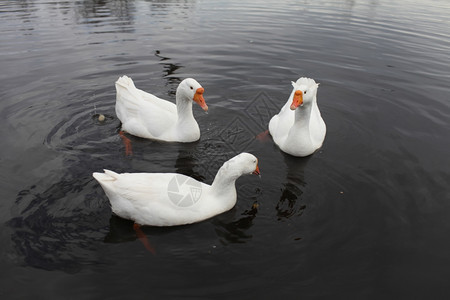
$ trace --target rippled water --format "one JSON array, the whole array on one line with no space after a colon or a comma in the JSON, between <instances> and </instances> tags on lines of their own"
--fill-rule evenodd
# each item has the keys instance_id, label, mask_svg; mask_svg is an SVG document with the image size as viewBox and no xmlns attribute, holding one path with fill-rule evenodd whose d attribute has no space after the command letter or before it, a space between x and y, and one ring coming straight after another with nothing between
<instances>
[{"instance_id":1,"label":"rippled water","mask_svg":"<svg viewBox=\"0 0 450 300\"><path fill-rule=\"evenodd\" d=\"M21 1L0 2L0 116L2 141L0 182L3 197L0 206L0 295L14 299L39 295L43 298L78 298L89 299L155 297L230 298L281 297L296 298L445 298L449 296L450 226L449 92L450 74L450 4L446 1L229 1ZM156 254L149 253L136 237L131 222L112 216L106 196L90 174L106 168L121 172L179 172L211 184L220 163L242 151L252 152L259 158L262 178L242 177L237 184L239 198L234 210L197 224L172 228L144 228ZM137 86L171 100L181 79L194 76L205 88L205 98L211 111L205 115L197 105L193 110L202 132L201 141L190 144L167 144L132 137L133 155L127 157L118 132L119 121L114 112L116 78L125 74L133 78ZM317 100L328 129L323 149L308 158L293 158L280 152L270 139L262 142L253 138L266 129L269 118L284 104L291 91L290 81L306 75L320 83ZM98 122L98 113L106 116L105 122Z\"/></svg>"}]
</instances>

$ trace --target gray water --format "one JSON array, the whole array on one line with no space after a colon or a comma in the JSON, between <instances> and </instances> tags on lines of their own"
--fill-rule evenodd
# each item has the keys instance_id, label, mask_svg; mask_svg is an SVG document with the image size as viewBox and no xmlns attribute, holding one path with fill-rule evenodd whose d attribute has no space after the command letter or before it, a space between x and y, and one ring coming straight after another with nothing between
<instances>
[{"instance_id":1,"label":"gray water","mask_svg":"<svg viewBox=\"0 0 450 300\"><path fill-rule=\"evenodd\" d=\"M418 299L442 299L450 297L450 199L449 184L450 4L446 1L207 1L21 1L0 2L0 130L2 138L0 184L2 195L0 206L0 296L4 299L158 299L165 298L248 299L263 298ZM218 168L227 159L244 150L258 156L262 177L246 176L237 181L238 201L233 210L197 224L170 228L143 227L155 253L148 252L133 231L132 222L113 216L107 198L91 173L106 168L120 172L179 172L210 184ZM193 110L203 135L199 142L188 144L163 143L131 137L134 155L128 157L118 131L120 123L115 114L115 82L120 75L129 75L139 88L173 101L178 82L187 77L194 77L204 86L209 115L196 106ZM282 153L270 139L261 141L254 137L267 129L268 119L280 109L291 93L291 83L303 75L319 81L318 103L328 131L323 147L309 158L294 158ZM107 116L105 122L98 122L99 113Z\"/></svg>"}]
</instances>

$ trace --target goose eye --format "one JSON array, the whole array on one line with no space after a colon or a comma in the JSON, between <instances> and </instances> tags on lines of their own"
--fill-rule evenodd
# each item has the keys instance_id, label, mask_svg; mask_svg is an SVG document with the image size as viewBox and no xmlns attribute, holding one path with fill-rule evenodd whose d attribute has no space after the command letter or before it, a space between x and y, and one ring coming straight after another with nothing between
<instances>
[{"instance_id":1,"label":"goose eye","mask_svg":"<svg viewBox=\"0 0 450 300\"><path fill-rule=\"evenodd\" d=\"M304 94L308 93L306 92L308 91L304 91Z\"/></svg>"},{"instance_id":2,"label":"goose eye","mask_svg":"<svg viewBox=\"0 0 450 300\"><path fill-rule=\"evenodd\" d=\"M190 86L190 89L193 90L193 88L194 87Z\"/></svg>"}]
</instances>

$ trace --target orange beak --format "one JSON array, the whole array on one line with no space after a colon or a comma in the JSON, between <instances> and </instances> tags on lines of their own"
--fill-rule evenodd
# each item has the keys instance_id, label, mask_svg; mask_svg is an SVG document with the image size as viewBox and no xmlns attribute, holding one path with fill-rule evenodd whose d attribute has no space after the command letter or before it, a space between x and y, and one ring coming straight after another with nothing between
<instances>
[{"instance_id":1,"label":"orange beak","mask_svg":"<svg viewBox=\"0 0 450 300\"><path fill-rule=\"evenodd\" d=\"M208 106L207 106L203 97L204 89L205 88L201 87L197 89L193 99L203 110L207 112L208 110Z\"/></svg>"},{"instance_id":2,"label":"orange beak","mask_svg":"<svg viewBox=\"0 0 450 300\"><path fill-rule=\"evenodd\" d=\"M291 103L290 109L293 110L294 110L299 106L303 104L303 92L301 90L297 90L294 95L292 105Z\"/></svg>"},{"instance_id":3,"label":"orange beak","mask_svg":"<svg viewBox=\"0 0 450 300\"><path fill-rule=\"evenodd\" d=\"M258 166L257 164L255 171L251 173L259 176L260 176L260 171Z\"/></svg>"}]
</instances>

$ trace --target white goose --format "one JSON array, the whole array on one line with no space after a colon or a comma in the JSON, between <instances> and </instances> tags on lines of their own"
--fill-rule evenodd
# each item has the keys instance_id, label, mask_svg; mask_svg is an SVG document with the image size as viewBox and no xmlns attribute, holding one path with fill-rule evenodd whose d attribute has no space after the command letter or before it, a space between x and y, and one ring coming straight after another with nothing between
<instances>
[{"instance_id":1,"label":"white goose","mask_svg":"<svg viewBox=\"0 0 450 300\"><path fill-rule=\"evenodd\" d=\"M241 153L224 163L217 173L212 185L205 184L185 175L174 173L124 173L120 174L107 170L102 173L93 173L93 177L99 182L110 201L113 212L120 217L132 220L138 225L170 226L188 224L204 220L229 210L234 206L237 200L237 194L235 186L235 182L241 175L253 173L259 175L259 170L256 157L248 153Z\"/></svg>"},{"instance_id":2,"label":"white goose","mask_svg":"<svg viewBox=\"0 0 450 300\"><path fill-rule=\"evenodd\" d=\"M192 108L192 102L195 101L207 112L208 108L203 97L204 88L194 79L188 78L183 80L179 85L176 92L176 105L146 92L136 88L131 78L122 75L115 84L117 93L116 98L116 113L122 124L122 130L138 137L153 139L171 142L190 142L197 141L200 137L200 132L199 127L193 115Z\"/></svg>"},{"instance_id":3,"label":"white goose","mask_svg":"<svg viewBox=\"0 0 450 300\"><path fill-rule=\"evenodd\" d=\"M277 115L273 116L269 123L269 131L273 138L275 143L279 146L281 150L291 155L302 157L310 155L322 146L326 133L326 126L321 116L317 103L317 99L316 95L319 84L312 79L303 77L292 83L293 90L288 100Z\"/></svg>"}]
</instances>

